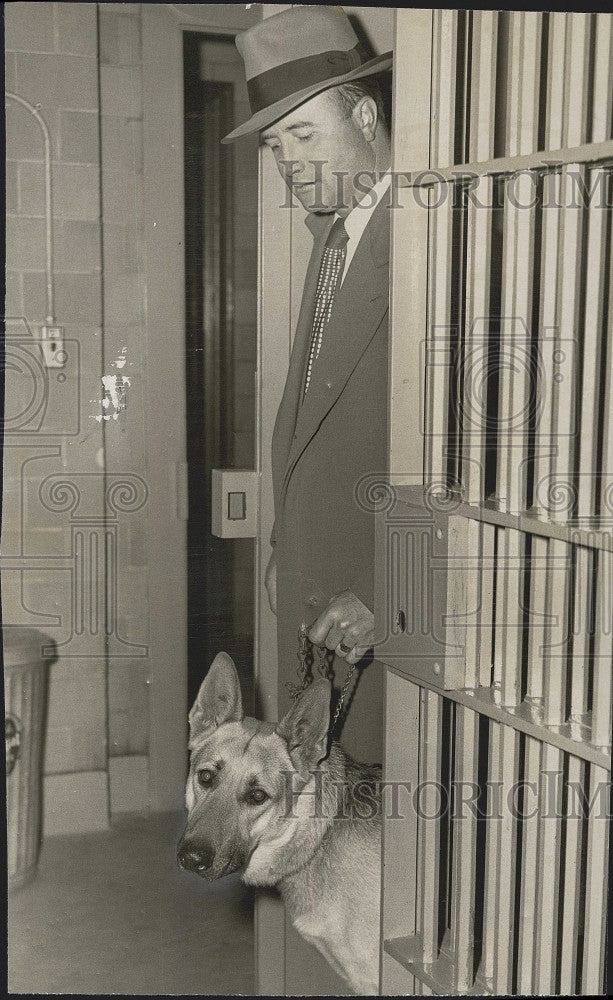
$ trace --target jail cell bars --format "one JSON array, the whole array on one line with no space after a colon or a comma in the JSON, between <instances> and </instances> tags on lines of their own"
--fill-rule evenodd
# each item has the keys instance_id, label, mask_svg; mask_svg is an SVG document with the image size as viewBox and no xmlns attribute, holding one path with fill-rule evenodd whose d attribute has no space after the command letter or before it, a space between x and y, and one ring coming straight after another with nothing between
<instances>
[{"instance_id":1,"label":"jail cell bars","mask_svg":"<svg viewBox=\"0 0 613 1000\"><path fill-rule=\"evenodd\" d=\"M417 992L471 994L589 994L603 991L613 654L613 15L435 10L432 14L432 108L429 167L412 184L429 213L424 382L424 483L427 494L452 499L449 527L462 543L450 552L446 615L464 645L463 685L445 691L419 679L419 780L423 795L416 815L415 910L405 937L397 932L383 947L415 977ZM395 639L394 675L411 677L411 655L401 664ZM396 322L392 338L401 340L404 332Z\"/></svg>"}]
</instances>

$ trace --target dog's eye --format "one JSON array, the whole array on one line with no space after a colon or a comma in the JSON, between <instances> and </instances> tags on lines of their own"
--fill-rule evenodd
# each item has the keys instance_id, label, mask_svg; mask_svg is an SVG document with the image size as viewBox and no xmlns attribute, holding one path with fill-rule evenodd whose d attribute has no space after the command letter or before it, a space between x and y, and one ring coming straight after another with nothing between
<instances>
[{"instance_id":1,"label":"dog's eye","mask_svg":"<svg viewBox=\"0 0 613 1000\"><path fill-rule=\"evenodd\" d=\"M209 769L205 769L198 770L197 775L198 782L201 786L206 788L211 786L213 779L213 772Z\"/></svg>"},{"instance_id":2,"label":"dog's eye","mask_svg":"<svg viewBox=\"0 0 613 1000\"><path fill-rule=\"evenodd\" d=\"M254 804L261 804L269 797L266 792L262 789L255 788L251 791L249 795L249 801Z\"/></svg>"}]
</instances>

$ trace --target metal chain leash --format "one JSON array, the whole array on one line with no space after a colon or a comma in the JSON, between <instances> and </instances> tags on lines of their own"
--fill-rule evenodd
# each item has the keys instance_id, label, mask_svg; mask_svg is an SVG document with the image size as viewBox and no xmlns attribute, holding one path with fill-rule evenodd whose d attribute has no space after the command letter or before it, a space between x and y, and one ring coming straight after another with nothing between
<instances>
[{"instance_id":1,"label":"metal chain leash","mask_svg":"<svg viewBox=\"0 0 613 1000\"><path fill-rule=\"evenodd\" d=\"M297 673L300 680L299 685L288 681L286 685L292 698L296 698L309 686L313 679L314 650L318 659L318 674L327 679L332 680L331 669L331 663L334 654L325 647L316 646L309 641L307 626L303 622L298 633L298 649L297 656L299 663ZM330 731L334 729L339 717L351 683L356 664L352 664L349 669L343 685L330 727Z\"/></svg>"}]
</instances>

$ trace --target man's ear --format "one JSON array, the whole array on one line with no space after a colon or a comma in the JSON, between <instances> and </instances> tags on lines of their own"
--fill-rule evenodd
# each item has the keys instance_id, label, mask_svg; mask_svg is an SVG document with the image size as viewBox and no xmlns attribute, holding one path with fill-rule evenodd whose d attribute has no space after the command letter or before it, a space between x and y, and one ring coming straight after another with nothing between
<instances>
[{"instance_id":1,"label":"man's ear","mask_svg":"<svg viewBox=\"0 0 613 1000\"><path fill-rule=\"evenodd\" d=\"M327 754L328 732L330 724L330 682L323 678L318 679L298 697L290 710L278 724L275 730L286 743L292 760L300 773L304 774L319 764Z\"/></svg>"},{"instance_id":2,"label":"man's ear","mask_svg":"<svg viewBox=\"0 0 613 1000\"><path fill-rule=\"evenodd\" d=\"M354 121L362 133L367 142L373 142L377 131L378 113L376 101L369 96L365 95L356 105L353 112Z\"/></svg>"},{"instance_id":3,"label":"man's ear","mask_svg":"<svg viewBox=\"0 0 613 1000\"><path fill-rule=\"evenodd\" d=\"M221 652L216 655L202 684L189 715L190 735L189 748L191 749L197 740L205 731L214 729L226 722L239 721L243 720L243 712L239 678L232 658L226 652Z\"/></svg>"}]
</instances>

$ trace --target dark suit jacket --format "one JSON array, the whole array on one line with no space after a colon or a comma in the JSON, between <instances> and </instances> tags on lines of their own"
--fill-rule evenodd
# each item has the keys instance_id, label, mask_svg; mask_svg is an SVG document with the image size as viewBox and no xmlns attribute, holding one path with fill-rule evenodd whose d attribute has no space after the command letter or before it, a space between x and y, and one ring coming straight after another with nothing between
<instances>
[{"instance_id":1,"label":"dark suit jacket","mask_svg":"<svg viewBox=\"0 0 613 1000\"><path fill-rule=\"evenodd\" d=\"M309 625L318 617L331 597L348 588L373 609L374 567L374 515L367 501L366 477L384 474L387 467L388 309L389 289L389 198L384 198L373 212L338 291L305 401L301 404L306 359L310 345L317 279L324 243L334 217L310 215L306 221L315 236L284 394L279 409L272 441L272 460L275 513L273 537L277 560L277 602L281 707L284 711L288 704L285 680L296 680L297 635L301 622ZM376 683L369 697L380 703L380 683ZM360 678L360 690L371 686ZM360 740L357 753L365 744Z\"/></svg>"}]
</instances>

